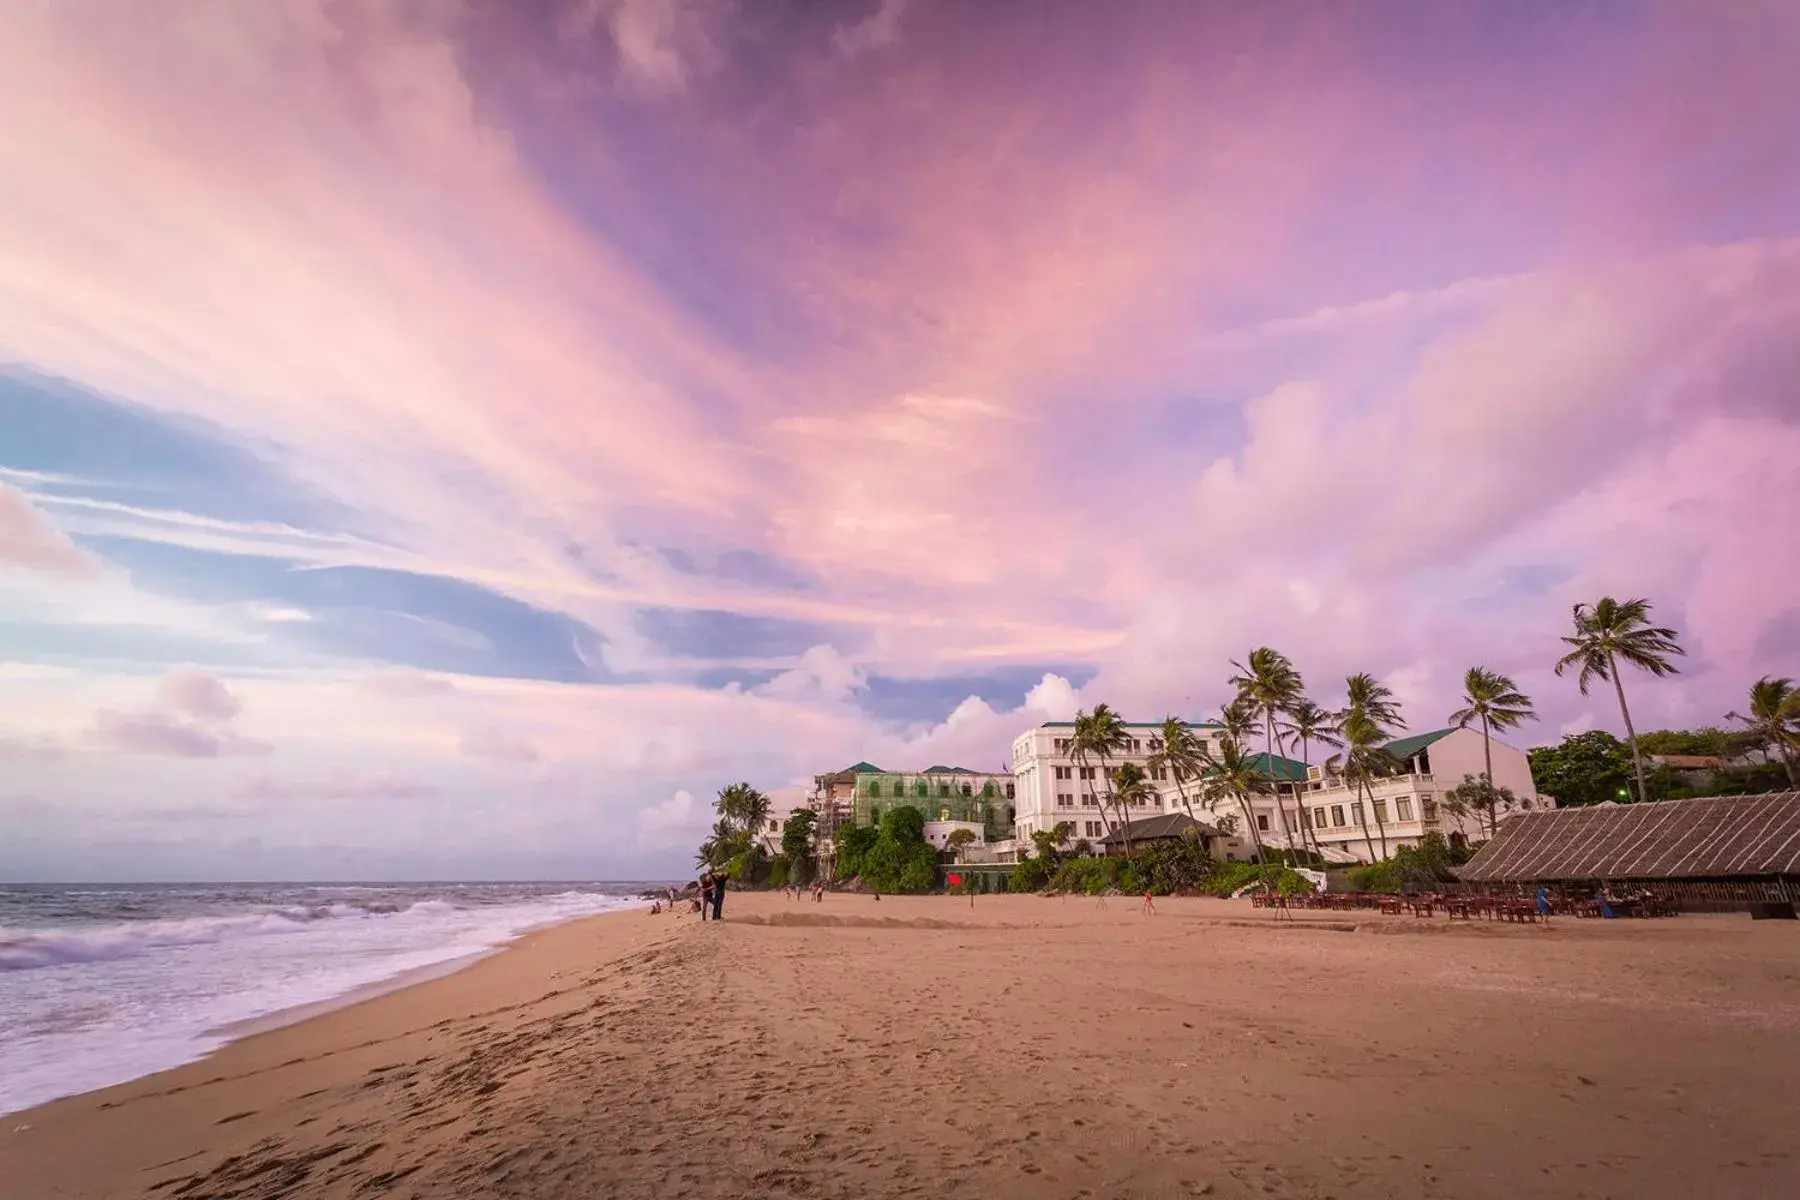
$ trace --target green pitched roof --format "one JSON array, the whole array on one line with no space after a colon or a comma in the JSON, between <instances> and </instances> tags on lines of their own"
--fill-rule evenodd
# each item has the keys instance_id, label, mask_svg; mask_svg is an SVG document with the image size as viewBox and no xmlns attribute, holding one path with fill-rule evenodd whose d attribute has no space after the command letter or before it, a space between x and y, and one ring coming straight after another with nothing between
<instances>
[{"instance_id":1,"label":"green pitched roof","mask_svg":"<svg viewBox=\"0 0 1800 1200\"><path fill-rule=\"evenodd\" d=\"M1414 756L1449 734L1456 731L1456 727L1449 727L1429 732L1417 734L1389 742L1384 748L1389 755L1403 761Z\"/></svg>"},{"instance_id":2,"label":"green pitched roof","mask_svg":"<svg viewBox=\"0 0 1800 1200\"><path fill-rule=\"evenodd\" d=\"M1306 765L1296 760L1277 755L1272 757L1260 752L1250 756L1248 761L1255 768L1278 780L1301 781L1307 779L1308 769Z\"/></svg>"},{"instance_id":3,"label":"green pitched roof","mask_svg":"<svg viewBox=\"0 0 1800 1200\"><path fill-rule=\"evenodd\" d=\"M839 773L857 774L886 774L881 769L865 761L861 761Z\"/></svg>"},{"instance_id":4,"label":"green pitched roof","mask_svg":"<svg viewBox=\"0 0 1800 1200\"><path fill-rule=\"evenodd\" d=\"M948 774L961 775L974 775L979 773L966 768L941 765L935 765L925 769L921 774L928 775Z\"/></svg>"}]
</instances>

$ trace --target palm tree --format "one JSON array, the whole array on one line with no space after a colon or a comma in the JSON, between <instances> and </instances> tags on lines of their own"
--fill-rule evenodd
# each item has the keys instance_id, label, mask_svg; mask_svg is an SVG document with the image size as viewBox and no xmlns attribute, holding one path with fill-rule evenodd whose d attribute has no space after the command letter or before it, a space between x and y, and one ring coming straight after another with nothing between
<instances>
[{"instance_id":1,"label":"palm tree","mask_svg":"<svg viewBox=\"0 0 1800 1200\"><path fill-rule=\"evenodd\" d=\"M1686 653L1677 642L1677 630L1649 625L1650 602L1642 598L1620 602L1605 596L1595 604L1576 603L1571 610L1575 634L1561 638L1572 649L1557 662L1554 672L1560 677L1570 666L1580 666L1578 682L1581 693L1586 696L1593 678L1613 681L1630 745L1640 801L1648 799L1641 755L1622 685L1619 660L1660 677L1679 673L1668 658Z\"/></svg>"},{"instance_id":2,"label":"palm tree","mask_svg":"<svg viewBox=\"0 0 1800 1200\"><path fill-rule=\"evenodd\" d=\"M1346 678L1347 705L1342 716L1358 713L1386 732L1405 729L1406 723L1400 714L1398 703L1394 700L1392 691L1367 673L1357 673Z\"/></svg>"},{"instance_id":3,"label":"palm tree","mask_svg":"<svg viewBox=\"0 0 1800 1200\"><path fill-rule=\"evenodd\" d=\"M1405 722L1391 690L1365 671L1346 677L1347 706L1339 715L1338 733L1343 737L1345 753L1332 760L1354 768L1358 786L1367 796L1367 806L1363 812L1362 827L1368 841L1367 818L1373 814L1382 839L1383 857L1387 856L1385 823L1374 806L1370 779L1391 772L1383 767L1383 758L1392 763L1384 750L1378 758L1374 753L1391 738L1393 730L1405 728ZM1362 753L1353 755L1351 751L1360 749Z\"/></svg>"},{"instance_id":4,"label":"palm tree","mask_svg":"<svg viewBox=\"0 0 1800 1200\"><path fill-rule=\"evenodd\" d=\"M1108 837L1113 832L1107 814L1108 801L1100 787L1108 778L1107 759L1128 739L1124 723L1117 712L1104 703L1096 704L1092 713L1077 713L1069 754L1086 772L1092 759L1100 762L1093 787ZM1130 848L1127 838L1127 854Z\"/></svg>"},{"instance_id":5,"label":"palm tree","mask_svg":"<svg viewBox=\"0 0 1800 1200\"><path fill-rule=\"evenodd\" d=\"M1344 719L1340 729L1343 751L1329 760L1326 768L1352 785L1363 800L1358 806L1362 811L1361 825L1372 862L1376 861L1374 844L1369 834L1367 816L1374 812L1382 843L1381 860L1389 857L1384 823L1375 808L1371 785L1373 780L1391 774L1397 765L1384 747L1388 737L1388 732L1365 714L1352 709Z\"/></svg>"},{"instance_id":6,"label":"palm tree","mask_svg":"<svg viewBox=\"0 0 1800 1200\"><path fill-rule=\"evenodd\" d=\"M1272 775L1274 766L1276 717L1303 698L1303 683L1300 675L1289 658L1272 648L1264 646L1253 649L1245 663L1231 662L1237 673L1227 681L1238 689L1238 698L1260 715L1265 737L1265 763ZM1286 849L1293 850L1294 844L1284 807L1277 792L1275 807Z\"/></svg>"},{"instance_id":7,"label":"palm tree","mask_svg":"<svg viewBox=\"0 0 1800 1200\"><path fill-rule=\"evenodd\" d=\"M1491 747L1492 731L1505 731L1516 727L1524 721L1537 719L1531 699L1519 691L1511 678L1480 666L1470 667L1465 676L1464 707L1450 715L1449 720L1459 728L1465 728L1476 719L1480 721L1484 740L1485 780L1493 785Z\"/></svg>"},{"instance_id":8,"label":"palm tree","mask_svg":"<svg viewBox=\"0 0 1800 1200\"><path fill-rule=\"evenodd\" d=\"M1238 742L1241 746L1259 730L1258 718L1253 706L1246 698L1239 696L1222 709L1220 722L1224 736Z\"/></svg>"},{"instance_id":9,"label":"palm tree","mask_svg":"<svg viewBox=\"0 0 1800 1200\"><path fill-rule=\"evenodd\" d=\"M715 802L715 810L721 819L746 836L745 840L759 839L767 843L766 826L771 804L769 797L746 782L739 782L720 789Z\"/></svg>"},{"instance_id":10,"label":"palm tree","mask_svg":"<svg viewBox=\"0 0 1800 1200\"><path fill-rule=\"evenodd\" d=\"M1337 735L1336 716L1302 695L1286 712L1278 728L1280 735L1299 747L1302 762L1310 779L1310 745L1315 743L1332 748L1341 747L1342 741ZM1320 849L1316 833L1305 816L1303 807L1301 822L1303 829L1309 833L1313 851L1318 854Z\"/></svg>"},{"instance_id":11,"label":"palm tree","mask_svg":"<svg viewBox=\"0 0 1800 1200\"><path fill-rule=\"evenodd\" d=\"M1740 742L1766 752L1771 744L1778 749L1791 788L1797 785L1793 749L1800 745L1800 694L1790 677L1774 678L1765 676L1752 686L1748 714L1728 713L1727 718L1747 726Z\"/></svg>"},{"instance_id":12,"label":"palm tree","mask_svg":"<svg viewBox=\"0 0 1800 1200\"><path fill-rule=\"evenodd\" d=\"M1227 735L1221 742L1214 764L1205 776L1205 787L1216 798L1234 799L1245 819L1257 861L1261 864L1265 859L1251 804L1253 796L1269 793L1271 786L1269 777L1257 764L1254 756L1246 755L1235 738Z\"/></svg>"},{"instance_id":13,"label":"palm tree","mask_svg":"<svg viewBox=\"0 0 1800 1200\"><path fill-rule=\"evenodd\" d=\"M1156 793L1143 769L1136 764L1128 761L1116 768L1111 775L1111 799L1118 808L1120 824L1125 833L1127 850L1129 854L1129 825L1132 819L1128 809L1133 806L1145 806Z\"/></svg>"},{"instance_id":14,"label":"palm tree","mask_svg":"<svg viewBox=\"0 0 1800 1200\"><path fill-rule=\"evenodd\" d=\"M1178 717L1168 715L1162 724L1158 736L1161 746L1148 759L1151 771L1166 770L1171 774L1189 820L1197 820L1185 791L1185 781L1200 777L1211 761L1205 740L1196 736L1186 721Z\"/></svg>"}]
</instances>

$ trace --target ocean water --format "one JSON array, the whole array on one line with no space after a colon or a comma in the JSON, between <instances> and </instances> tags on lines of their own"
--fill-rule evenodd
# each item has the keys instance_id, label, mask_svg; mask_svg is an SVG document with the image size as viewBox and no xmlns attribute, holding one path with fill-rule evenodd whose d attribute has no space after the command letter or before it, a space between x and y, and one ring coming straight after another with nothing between
<instances>
[{"instance_id":1,"label":"ocean water","mask_svg":"<svg viewBox=\"0 0 1800 1200\"><path fill-rule=\"evenodd\" d=\"M645 883L475 884L354 885L0 885L0 1114L189 1062L229 1041L222 1028L300 1006L326 1002L410 972L471 960L533 928L635 905Z\"/></svg>"}]
</instances>

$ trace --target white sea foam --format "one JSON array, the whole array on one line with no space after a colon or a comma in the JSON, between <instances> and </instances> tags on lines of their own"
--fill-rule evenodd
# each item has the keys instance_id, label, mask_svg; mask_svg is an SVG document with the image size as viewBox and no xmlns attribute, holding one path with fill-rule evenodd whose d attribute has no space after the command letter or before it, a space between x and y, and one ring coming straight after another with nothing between
<instances>
[{"instance_id":1,"label":"white sea foam","mask_svg":"<svg viewBox=\"0 0 1800 1200\"><path fill-rule=\"evenodd\" d=\"M301 1006L325 1002L403 974L476 956L533 928L634 904L628 897L571 891L469 907L434 898L399 904L336 901L285 905L269 910L55 928L0 929L0 1114L189 1062L225 1043L218 1030Z\"/></svg>"}]
</instances>

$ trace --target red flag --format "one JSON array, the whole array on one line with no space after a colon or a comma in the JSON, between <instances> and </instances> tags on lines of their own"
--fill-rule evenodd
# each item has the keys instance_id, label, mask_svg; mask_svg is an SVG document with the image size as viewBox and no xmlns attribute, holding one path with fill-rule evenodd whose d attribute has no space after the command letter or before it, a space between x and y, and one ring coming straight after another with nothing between
<instances>
[{"instance_id":1,"label":"red flag","mask_svg":"<svg viewBox=\"0 0 1800 1200\"><path fill-rule=\"evenodd\" d=\"M962 882L962 877L957 874L949 874L948 881L951 886L960 886Z\"/></svg>"}]
</instances>

